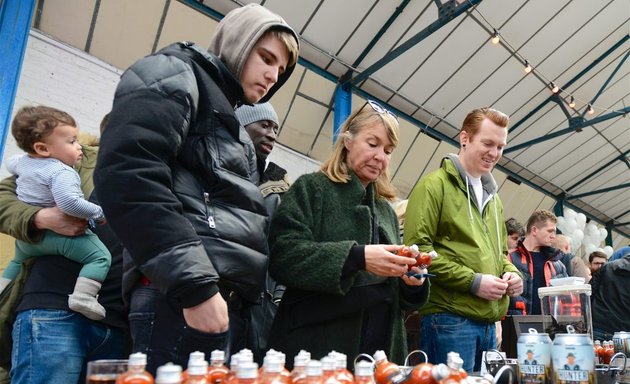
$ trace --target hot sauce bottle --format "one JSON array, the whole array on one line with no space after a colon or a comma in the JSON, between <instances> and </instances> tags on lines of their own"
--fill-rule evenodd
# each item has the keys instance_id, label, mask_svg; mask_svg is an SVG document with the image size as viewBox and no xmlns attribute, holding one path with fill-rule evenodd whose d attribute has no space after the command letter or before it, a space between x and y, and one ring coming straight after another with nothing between
<instances>
[{"instance_id":1,"label":"hot sauce bottle","mask_svg":"<svg viewBox=\"0 0 630 384\"><path fill-rule=\"evenodd\" d=\"M396 384L400 383L406 379L406 375L403 373L398 365L392 362L388 361L387 357L384 351L381 350L377 350L374 355L376 365L375 367L374 378L377 384Z\"/></svg>"},{"instance_id":2,"label":"hot sauce bottle","mask_svg":"<svg viewBox=\"0 0 630 384\"><path fill-rule=\"evenodd\" d=\"M408 265L408 270L415 266L421 268L421 269L430 267L432 263L432 260L438 256L435 251L425 252L420 252L417 245L414 244L408 247L404 246L397 254L401 256L411 257L417 260L415 264Z\"/></svg>"}]
</instances>

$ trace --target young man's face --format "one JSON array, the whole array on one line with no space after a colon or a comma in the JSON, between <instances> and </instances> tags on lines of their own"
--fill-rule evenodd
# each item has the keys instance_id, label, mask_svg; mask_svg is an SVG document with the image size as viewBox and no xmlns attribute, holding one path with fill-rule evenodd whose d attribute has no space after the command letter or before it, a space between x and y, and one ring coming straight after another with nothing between
<instances>
[{"instance_id":1,"label":"young man's face","mask_svg":"<svg viewBox=\"0 0 630 384\"><path fill-rule=\"evenodd\" d=\"M513 234L509 234L507 240L508 245L508 249L514 249L518 246L517 245L519 238L519 234L517 233L511 233Z\"/></svg>"},{"instance_id":2,"label":"young man's face","mask_svg":"<svg viewBox=\"0 0 630 384\"><path fill-rule=\"evenodd\" d=\"M239 79L244 91L244 98L247 103L255 103L262 99L278 80L279 76L285 71L288 63L288 51L283 42L276 37L270 35L266 35L257 42L250 53L244 65Z\"/></svg>"},{"instance_id":3,"label":"young man's face","mask_svg":"<svg viewBox=\"0 0 630 384\"><path fill-rule=\"evenodd\" d=\"M248 124L245 128L249 135L255 147L257 158L266 159L273 149L275 143L278 130L278 126L275 122L268 120L262 120Z\"/></svg>"},{"instance_id":4,"label":"young man's face","mask_svg":"<svg viewBox=\"0 0 630 384\"><path fill-rule=\"evenodd\" d=\"M606 262L606 259L604 258L598 257L594 257L592 261L591 263L590 261L590 269L592 273L594 273L600 269Z\"/></svg>"},{"instance_id":5,"label":"young man's face","mask_svg":"<svg viewBox=\"0 0 630 384\"><path fill-rule=\"evenodd\" d=\"M54 158L59 160L65 164L71 167L75 165L81 160L82 156L81 146L78 142L77 138L78 134L78 128L70 125L60 124L54 128L52 133L45 138L42 142L34 144L36 147L41 144L41 150L37 152L40 156Z\"/></svg>"},{"instance_id":6,"label":"young man's face","mask_svg":"<svg viewBox=\"0 0 630 384\"><path fill-rule=\"evenodd\" d=\"M462 147L460 154L460 160L465 170L473 177L479 177L492 171L492 170L501 157L502 153L507 141L507 128L501 127L486 118L481 123L479 129L475 135L471 138L467 131L460 132L460 140Z\"/></svg>"},{"instance_id":7,"label":"young man's face","mask_svg":"<svg viewBox=\"0 0 630 384\"><path fill-rule=\"evenodd\" d=\"M536 242L537 246L543 246L547 247L552 246L555 239L556 233L556 224L550 220L547 220L542 224L537 225L532 228L532 236Z\"/></svg>"}]
</instances>

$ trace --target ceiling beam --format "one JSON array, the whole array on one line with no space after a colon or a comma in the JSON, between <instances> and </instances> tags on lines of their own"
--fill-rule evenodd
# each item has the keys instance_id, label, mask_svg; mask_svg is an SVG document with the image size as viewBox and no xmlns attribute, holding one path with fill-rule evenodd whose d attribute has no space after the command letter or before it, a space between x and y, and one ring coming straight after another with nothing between
<instances>
[{"instance_id":1,"label":"ceiling beam","mask_svg":"<svg viewBox=\"0 0 630 384\"><path fill-rule=\"evenodd\" d=\"M358 84L405 52L407 51L440 29L454 19L474 6L480 3L483 0L469 0L453 8L453 12L445 15L432 23L427 27L397 47L356 76L350 80L346 80L354 85Z\"/></svg>"},{"instance_id":2,"label":"ceiling beam","mask_svg":"<svg viewBox=\"0 0 630 384\"><path fill-rule=\"evenodd\" d=\"M629 35L626 35L596 59L588 66L566 83L567 84L562 85L561 89L567 89L574 83L596 66L607 57L611 54L618 48L624 44L630 37ZM553 101L553 94L517 122L509 128L509 133L511 133L539 111L550 102Z\"/></svg>"},{"instance_id":3,"label":"ceiling beam","mask_svg":"<svg viewBox=\"0 0 630 384\"><path fill-rule=\"evenodd\" d=\"M630 111L630 107L625 107L625 108L588 120L577 121L573 125L570 119L570 127L556 131L535 139L530 140L507 148L502 152L505 154L510 153L524 148L547 141L566 134L573 133L587 127L593 126L595 124L612 119L617 117L626 115Z\"/></svg>"},{"instance_id":4,"label":"ceiling beam","mask_svg":"<svg viewBox=\"0 0 630 384\"><path fill-rule=\"evenodd\" d=\"M567 200L576 199L577 199L589 196L603 193L613 191L630 187L630 183L624 183L626 184L622 184L618 185L591 191L575 195L571 195L566 197Z\"/></svg>"},{"instance_id":5,"label":"ceiling beam","mask_svg":"<svg viewBox=\"0 0 630 384\"><path fill-rule=\"evenodd\" d=\"M592 107L595 102L604 91L607 87L610 82L614 77L630 55L630 50L628 50L624 56L620 61L615 68L599 90L593 98L589 103ZM583 118L588 111L588 108L584 108L582 115Z\"/></svg>"},{"instance_id":6,"label":"ceiling beam","mask_svg":"<svg viewBox=\"0 0 630 384\"><path fill-rule=\"evenodd\" d=\"M630 154L630 149L629 149L600 167L588 175L578 181L566 189L567 192L572 190L591 178L617 161L621 161L626 158L627 155Z\"/></svg>"},{"instance_id":7,"label":"ceiling beam","mask_svg":"<svg viewBox=\"0 0 630 384\"><path fill-rule=\"evenodd\" d=\"M408 4L410 3L410 0L403 0L384 24L353 63L352 67L356 68L363 60L386 32L389 28L400 15ZM352 70L348 70L342 77L342 83L351 78Z\"/></svg>"}]
</instances>

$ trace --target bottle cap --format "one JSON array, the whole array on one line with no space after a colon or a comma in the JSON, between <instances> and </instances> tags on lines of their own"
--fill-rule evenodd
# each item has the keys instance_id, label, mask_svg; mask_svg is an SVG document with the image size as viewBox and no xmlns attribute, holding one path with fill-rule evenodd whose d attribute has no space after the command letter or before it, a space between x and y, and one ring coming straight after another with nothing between
<instances>
[{"instance_id":1,"label":"bottle cap","mask_svg":"<svg viewBox=\"0 0 630 384\"><path fill-rule=\"evenodd\" d=\"M322 371L334 371L335 369L335 361L332 357L325 356L320 360L322 367Z\"/></svg>"},{"instance_id":2,"label":"bottle cap","mask_svg":"<svg viewBox=\"0 0 630 384\"><path fill-rule=\"evenodd\" d=\"M204 376L204 378L208 371L208 362L204 360L192 360L194 361L189 361L188 370L188 375L191 376Z\"/></svg>"},{"instance_id":3,"label":"bottle cap","mask_svg":"<svg viewBox=\"0 0 630 384\"><path fill-rule=\"evenodd\" d=\"M143 353L139 352L135 353L133 353L129 355L128 366L146 366L147 362L147 355Z\"/></svg>"},{"instance_id":4,"label":"bottle cap","mask_svg":"<svg viewBox=\"0 0 630 384\"><path fill-rule=\"evenodd\" d=\"M155 384L177 384L181 383L182 377L181 379L182 370L181 366L172 364L173 363L168 363L164 365L157 368Z\"/></svg>"},{"instance_id":5,"label":"bottle cap","mask_svg":"<svg viewBox=\"0 0 630 384\"><path fill-rule=\"evenodd\" d=\"M387 357L384 351L382 350L377 350L376 352L375 350L374 357L375 361L378 362L383 360L387 360Z\"/></svg>"},{"instance_id":6,"label":"bottle cap","mask_svg":"<svg viewBox=\"0 0 630 384\"><path fill-rule=\"evenodd\" d=\"M272 355L267 354L264 359L263 362L264 371L267 372L271 372L276 373L281 371L283 366L280 356L272 354Z\"/></svg>"},{"instance_id":7,"label":"bottle cap","mask_svg":"<svg viewBox=\"0 0 630 384\"><path fill-rule=\"evenodd\" d=\"M190 362L195 361L201 361L205 360L205 354L204 352L196 351L195 352L191 352L189 355L189 363L188 363L190 366Z\"/></svg>"},{"instance_id":8,"label":"bottle cap","mask_svg":"<svg viewBox=\"0 0 630 384\"><path fill-rule=\"evenodd\" d=\"M256 379L258 376L258 364L253 362L245 362L239 361L237 372L237 379Z\"/></svg>"},{"instance_id":9,"label":"bottle cap","mask_svg":"<svg viewBox=\"0 0 630 384\"><path fill-rule=\"evenodd\" d=\"M336 369L346 369L347 365L347 355L337 352L334 357L335 361L335 365Z\"/></svg>"},{"instance_id":10,"label":"bottle cap","mask_svg":"<svg viewBox=\"0 0 630 384\"><path fill-rule=\"evenodd\" d=\"M305 355L297 353L299 354L294 357L294 367L300 366L301 367L305 367L307 363L310 359Z\"/></svg>"},{"instance_id":11,"label":"bottle cap","mask_svg":"<svg viewBox=\"0 0 630 384\"><path fill-rule=\"evenodd\" d=\"M306 368L306 372L307 376L321 376L322 374L322 363L319 361L315 360L311 360L307 363Z\"/></svg>"},{"instance_id":12,"label":"bottle cap","mask_svg":"<svg viewBox=\"0 0 630 384\"><path fill-rule=\"evenodd\" d=\"M432 369L432 375L435 380L439 382L445 379L449 376L449 370L447 366L445 364L441 363L441 364L434 365Z\"/></svg>"},{"instance_id":13,"label":"bottle cap","mask_svg":"<svg viewBox=\"0 0 630 384\"><path fill-rule=\"evenodd\" d=\"M358 362L355 366L356 377L357 376L370 376L373 374L374 370L373 363L363 360Z\"/></svg>"},{"instance_id":14,"label":"bottle cap","mask_svg":"<svg viewBox=\"0 0 630 384\"><path fill-rule=\"evenodd\" d=\"M225 354L223 350L213 350L211 353L211 361L219 361L223 362L225 359Z\"/></svg>"}]
</instances>

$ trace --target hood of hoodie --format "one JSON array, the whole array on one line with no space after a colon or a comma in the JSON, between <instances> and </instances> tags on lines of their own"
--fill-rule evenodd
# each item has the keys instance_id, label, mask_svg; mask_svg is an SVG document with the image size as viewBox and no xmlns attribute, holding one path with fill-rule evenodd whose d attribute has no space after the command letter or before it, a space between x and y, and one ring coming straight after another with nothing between
<instances>
[{"instance_id":1,"label":"hood of hoodie","mask_svg":"<svg viewBox=\"0 0 630 384\"><path fill-rule=\"evenodd\" d=\"M212 38L208 51L219 57L236 78L239 80L245 63L254 46L267 30L274 29L280 29L285 30L293 35L299 47L299 39L297 33L279 16L266 8L256 3L252 3L233 10L226 15L218 25ZM278 80L263 98L258 103L267 102L279 88L287 81L294 69L295 65L286 68L284 73L279 76Z\"/></svg>"},{"instance_id":2,"label":"hood of hoodie","mask_svg":"<svg viewBox=\"0 0 630 384\"><path fill-rule=\"evenodd\" d=\"M630 254L629 254L619 259L609 262L610 267L614 274L624 276L622 277L628 279L626 278L630 277Z\"/></svg>"},{"instance_id":3,"label":"hood of hoodie","mask_svg":"<svg viewBox=\"0 0 630 384\"><path fill-rule=\"evenodd\" d=\"M486 173L481 176L481 180L483 189L488 195L494 195L497 191L497 185L491 173ZM468 188L465 182L468 176L462 165L458 155L451 153L446 156L442 161L445 159L451 160L455 167L458 171L462 181L464 182L461 184L464 188Z\"/></svg>"}]
</instances>

